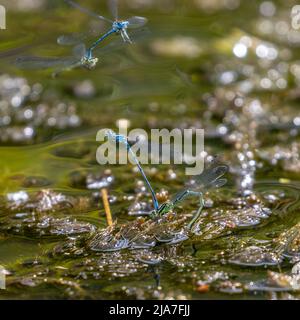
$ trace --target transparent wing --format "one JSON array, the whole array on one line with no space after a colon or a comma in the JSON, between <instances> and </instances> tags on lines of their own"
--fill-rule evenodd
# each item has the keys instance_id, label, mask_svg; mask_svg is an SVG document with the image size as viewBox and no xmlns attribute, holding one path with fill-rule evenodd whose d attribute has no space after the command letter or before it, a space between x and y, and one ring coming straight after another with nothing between
<instances>
[{"instance_id":1,"label":"transparent wing","mask_svg":"<svg viewBox=\"0 0 300 320\"><path fill-rule=\"evenodd\" d=\"M108 6L113 18L115 19L113 20L118 20L118 0L108 0Z\"/></svg>"},{"instance_id":2,"label":"transparent wing","mask_svg":"<svg viewBox=\"0 0 300 320\"><path fill-rule=\"evenodd\" d=\"M210 167L204 170L200 175L195 178L196 182L194 188L197 189L205 189L209 188L215 184L228 170L228 166L224 165L218 165L214 163L210 166Z\"/></svg>"},{"instance_id":3,"label":"transparent wing","mask_svg":"<svg viewBox=\"0 0 300 320\"><path fill-rule=\"evenodd\" d=\"M195 177L195 182L190 188L186 188L181 191L174 196L172 200L174 202L180 201L184 196L188 190L198 190L202 192L204 192L208 189L213 188L218 188L223 186L227 183L227 179L223 178L222 178L224 174L226 174L228 170L228 166L224 165L219 165L214 162L213 162L210 167L206 168L201 174Z\"/></svg>"},{"instance_id":4,"label":"transparent wing","mask_svg":"<svg viewBox=\"0 0 300 320\"><path fill-rule=\"evenodd\" d=\"M148 19L144 17L134 16L126 20L129 22L128 28L134 29L135 28L139 28L145 25L146 23L147 25Z\"/></svg>"},{"instance_id":5,"label":"transparent wing","mask_svg":"<svg viewBox=\"0 0 300 320\"><path fill-rule=\"evenodd\" d=\"M74 60L73 62L63 66L61 66L55 70L52 74L53 78L55 78L59 76L62 73L66 71L69 71L82 65L81 61L77 60Z\"/></svg>"},{"instance_id":6,"label":"transparent wing","mask_svg":"<svg viewBox=\"0 0 300 320\"><path fill-rule=\"evenodd\" d=\"M71 34L67 35L62 35L57 38L57 43L60 45L71 45L69 46L75 45L85 40L86 38L87 37L83 34Z\"/></svg>"},{"instance_id":7,"label":"transparent wing","mask_svg":"<svg viewBox=\"0 0 300 320\"><path fill-rule=\"evenodd\" d=\"M95 18L103 20L107 22L108 22L112 23L113 21L104 17L104 16L99 15L88 9L83 7L75 2L71 0L65 0L65 2L84 13L89 15Z\"/></svg>"},{"instance_id":8,"label":"transparent wing","mask_svg":"<svg viewBox=\"0 0 300 320\"><path fill-rule=\"evenodd\" d=\"M223 178L221 179L219 179L213 183L212 182L209 186L209 188L219 188L223 186L227 183L227 179Z\"/></svg>"},{"instance_id":9,"label":"transparent wing","mask_svg":"<svg viewBox=\"0 0 300 320\"><path fill-rule=\"evenodd\" d=\"M90 30L90 31L83 33L73 33L62 35L57 38L57 43L60 45L72 46L83 42L88 40L91 38L95 38L99 33L99 31L94 30Z\"/></svg>"},{"instance_id":10,"label":"transparent wing","mask_svg":"<svg viewBox=\"0 0 300 320\"><path fill-rule=\"evenodd\" d=\"M65 67L69 65L71 65L76 62L76 59L72 57L61 58L49 57L26 56L25 56L23 57L18 57L15 62L15 63L18 68L25 69L44 69L56 67Z\"/></svg>"},{"instance_id":11,"label":"transparent wing","mask_svg":"<svg viewBox=\"0 0 300 320\"><path fill-rule=\"evenodd\" d=\"M73 48L73 53L74 57L76 57L78 59L84 58L82 57L84 56L86 52L86 48L85 44L81 43L82 44L79 44Z\"/></svg>"}]
</instances>

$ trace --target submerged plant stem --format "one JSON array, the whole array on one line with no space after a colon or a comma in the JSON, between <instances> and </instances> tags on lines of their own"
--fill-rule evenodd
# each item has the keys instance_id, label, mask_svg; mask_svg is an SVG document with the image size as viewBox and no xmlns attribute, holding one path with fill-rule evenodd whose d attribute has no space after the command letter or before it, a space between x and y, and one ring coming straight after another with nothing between
<instances>
[{"instance_id":1,"label":"submerged plant stem","mask_svg":"<svg viewBox=\"0 0 300 320\"><path fill-rule=\"evenodd\" d=\"M110 226L113 224L111 212L109 203L108 198L108 193L106 188L102 188L104 189L101 189L101 193L104 207L105 213L106 215L107 225Z\"/></svg>"}]
</instances>

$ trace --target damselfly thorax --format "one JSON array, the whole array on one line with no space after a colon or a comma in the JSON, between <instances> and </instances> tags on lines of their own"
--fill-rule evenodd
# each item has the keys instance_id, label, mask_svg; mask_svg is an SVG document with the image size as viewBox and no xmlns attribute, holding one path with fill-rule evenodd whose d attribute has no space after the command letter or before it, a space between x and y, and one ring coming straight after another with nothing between
<instances>
[{"instance_id":1,"label":"damselfly thorax","mask_svg":"<svg viewBox=\"0 0 300 320\"><path fill-rule=\"evenodd\" d=\"M90 70L94 69L95 68L97 64L99 59L98 58L90 57L86 55L83 58L82 56L81 62L82 66Z\"/></svg>"}]
</instances>

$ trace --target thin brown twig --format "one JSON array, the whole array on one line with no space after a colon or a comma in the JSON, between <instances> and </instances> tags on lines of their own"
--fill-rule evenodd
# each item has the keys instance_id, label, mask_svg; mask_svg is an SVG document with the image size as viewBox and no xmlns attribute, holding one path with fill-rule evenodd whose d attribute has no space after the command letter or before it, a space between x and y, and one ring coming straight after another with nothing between
<instances>
[{"instance_id":1,"label":"thin brown twig","mask_svg":"<svg viewBox=\"0 0 300 320\"><path fill-rule=\"evenodd\" d=\"M101 192L103 203L106 216L107 224L109 226L111 226L113 223L110 207L108 199L108 193L106 188L103 188L102 190L101 188Z\"/></svg>"}]
</instances>

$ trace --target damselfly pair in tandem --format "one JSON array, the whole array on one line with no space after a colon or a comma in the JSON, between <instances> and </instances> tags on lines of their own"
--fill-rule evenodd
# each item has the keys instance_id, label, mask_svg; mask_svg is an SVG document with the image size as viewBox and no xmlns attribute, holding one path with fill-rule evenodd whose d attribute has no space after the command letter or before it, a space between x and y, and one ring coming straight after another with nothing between
<instances>
[{"instance_id":1,"label":"damselfly pair in tandem","mask_svg":"<svg viewBox=\"0 0 300 320\"><path fill-rule=\"evenodd\" d=\"M53 73L56 75L63 71L73 69L79 67L83 67L90 70L95 68L99 59L93 56L93 52L101 55L109 53L121 47L125 43L132 43L132 39L137 41L143 38L148 34L148 30L137 30L132 33L130 38L127 32L127 29L139 29L147 23L147 19L143 17L135 16L129 18L125 20L120 20L118 17L118 0L108 0L108 6L112 15L114 20L109 19L103 16L93 12L70 0L65 0L65 2L94 18L111 23L111 29L102 35L88 47L84 42L94 31L87 33L64 35L58 37L57 42L60 45L73 45L71 56L63 57L52 57L26 56L18 57L16 61L17 66L22 69L44 69L53 68L57 70ZM122 38L108 44L107 46L99 47L100 42L101 43L112 34L120 34Z\"/></svg>"}]
</instances>

